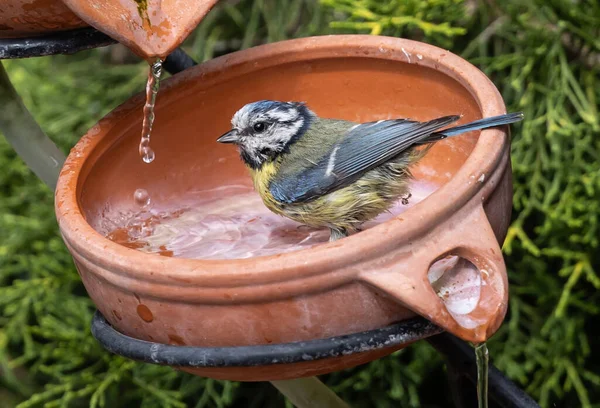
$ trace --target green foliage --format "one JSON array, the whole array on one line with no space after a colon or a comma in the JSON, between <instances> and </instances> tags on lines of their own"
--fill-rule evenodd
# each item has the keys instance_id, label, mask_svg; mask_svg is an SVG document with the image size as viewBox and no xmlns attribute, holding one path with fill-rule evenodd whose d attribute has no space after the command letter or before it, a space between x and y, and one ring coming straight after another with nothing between
<instances>
[{"instance_id":1,"label":"green foliage","mask_svg":"<svg viewBox=\"0 0 600 408\"><path fill-rule=\"evenodd\" d=\"M530 393L538 398L542 406L551 406L556 399L571 400L571 406L589 407L600 398L597 391L600 379L597 373L598 341L590 324L598 314L600 258L598 250L600 202L600 117L597 110L600 100L600 66L588 67L586 53L599 53L600 7L597 2L580 2L579 7L568 7L566 2L525 1L504 3L487 16L481 15L481 23L495 30L485 42L476 37L467 47L463 55L482 67L498 86L511 110L523 110L527 119L516 131L512 146L515 216L504 245L512 285L509 320L492 343L492 355L497 366L522 383ZM582 24L589 24L589 29L581 30Z\"/></svg>"},{"instance_id":2,"label":"green foliage","mask_svg":"<svg viewBox=\"0 0 600 408\"><path fill-rule=\"evenodd\" d=\"M309 0L243 0L235 3L223 2L212 11L185 43L186 50L199 60L262 43L311 34L358 32L408 37L450 48L483 69L501 91L509 110L524 110L527 120L513 127L514 216L504 247L512 287L508 320L490 342L491 361L546 407L591 407L600 405L599 331L596 327L599 299L600 133L598 107L600 100L600 4L593 0L511 0L503 2L444 0L321 0L319 4ZM239 384L198 378L163 367L135 363L105 352L90 335L89 326L93 309L57 230L50 191L36 179L4 140L0 138L0 393L0 402L21 407L284 407L284 400L269 384ZM98 119L134 93L143 90L147 67L142 64L110 65L103 50L91 50L74 55L6 62L6 68L25 103L50 137L66 152ZM355 407L419 407L434 403L449 406L442 361L428 345L422 342L368 365L325 376L323 380Z\"/></svg>"},{"instance_id":3,"label":"green foliage","mask_svg":"<svg viewBox=\"0 0 600 408\"><path fill-rule=\"evenodd\" d=\"M205 61L217 55L265 43L283 40L294 37L301 37L327 33L329 30L325 20L324 12L314 0L294 0L290 1L270 0L245 0L237 2L222 2L206 16L196 30L184 43L184 48L199 61Z\"/></svg>"},{"instance_id":4,"label":"green foliage","mask_svg":"<svg viewBox=\"0 0 600 408\"><path fill-rule=\"evenodd\" d=\"M450 40L453 36L465 34L466 30L457 24L464 19L465 11L462 0L433 0L429 1L411 0L393 0L389 1L369 0L321 0L321 3L341 13L341 20L331 22L331 27L339 29L362 32L368 32L374 35L384 35L420 39L424 36L430 42L444 46L450 44Z\"/></svg>"}]
</instances>

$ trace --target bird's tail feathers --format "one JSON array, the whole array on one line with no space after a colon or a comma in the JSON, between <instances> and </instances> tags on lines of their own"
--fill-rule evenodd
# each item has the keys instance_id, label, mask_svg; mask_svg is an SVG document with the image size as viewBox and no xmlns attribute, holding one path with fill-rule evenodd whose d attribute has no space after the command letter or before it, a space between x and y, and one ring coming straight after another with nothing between
<instances>
[{"instance_id":1,"label":"bird's tail feathers","mask_svg":"<svg viewBox=\"0 0 600 408\"><path fill-rule=\"evenodd\" d=\"M470 131L514 123L522 120L524 116L522 112L516 112L477 120L466 124L453 127L432 133L429 137L418 142L422 144L435 142L443 139Z\"/></svg>"}]
</instances>

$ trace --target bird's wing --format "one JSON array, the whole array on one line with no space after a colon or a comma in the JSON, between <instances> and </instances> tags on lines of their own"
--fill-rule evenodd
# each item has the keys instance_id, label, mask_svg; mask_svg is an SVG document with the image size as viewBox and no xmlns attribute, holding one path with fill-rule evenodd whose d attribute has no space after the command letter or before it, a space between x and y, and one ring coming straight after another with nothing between
<instances>
[{"instance_id":1,"label":"bird's wing","mask_svg":"<svg viewBox=\"0 0 600 408\"><path fill-rule=\"evenodd\" d=\"M331 146L327 153L312 165L303 169L292 177L288 175L274 178L270 184L270 192L277 201L288 204L305 202L349 185L355 181L367 172L394 158L434 132L458 120L460 116L446 116L425 122L421 122L404 119L390 120L363 123L350 128L343 137Z\"/></svg>"}]
</instances>

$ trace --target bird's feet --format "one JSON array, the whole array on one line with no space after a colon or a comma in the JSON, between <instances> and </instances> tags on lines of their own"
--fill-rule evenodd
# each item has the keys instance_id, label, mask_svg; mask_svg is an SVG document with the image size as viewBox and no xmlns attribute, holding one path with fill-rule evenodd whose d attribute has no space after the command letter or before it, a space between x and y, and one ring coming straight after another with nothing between
<instances>
[{"instance_id":1,"label":"bird's feet","mask_svg":"<svg viewBox=\"0 0 600 408\"><path fill-rule=\"evenodd\" d=\"M401 197L401 201L403 205L407 205L409 204L409 200L412 196L412 192L411 194L410 192L405 195Z\"/></svg>"},{"instance_id":2,"label":"bird's feet","mask_svg":"<svg viewBox=\"0 0 600 408\"><path fill-rule=\"evenodd\" d=\"M337 240L348 236L348 233L346 229L342 228L330 228L330 237L329 242L333 242Z\"/></svg>"}]
</instances>

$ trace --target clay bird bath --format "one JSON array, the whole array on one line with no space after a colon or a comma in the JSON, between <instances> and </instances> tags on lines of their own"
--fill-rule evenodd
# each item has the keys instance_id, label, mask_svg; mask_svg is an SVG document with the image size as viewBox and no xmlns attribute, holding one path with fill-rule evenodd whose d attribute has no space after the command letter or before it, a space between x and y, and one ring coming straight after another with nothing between
<instances>
[{"instance_id":1,"label":"clay bird bath","mask_svg":"<svg viewBox=\"0 0 600 408\"><path fill-rule=\"evenodd\" d=\"M244 257L222 256L217 259L191 259L142 252L106 238L106 222L112 215L138 211L133 195L137 188L147 189L154 206L172 207L193 191L212 191L218 197L223 186L240 186L245 195L227 197L234 204L252 197L249 178L235 150L214 140L228 129L232 114L247 102L262 99L305 101L320 116L362 121L401 117L424 120L443 115L462 114L461 123L506 112L498 90L481 71L454 54L420 42L376 36L323 36L280 42L233 53L189 69L164 81L158 96L152 142L157 158L148 165L137 155L144 95L136 95L101 120L73 148L62 170L56 191L55 207L60 230L91 298L111 326L121 333L141 341L182 346L215 347L258 346L311 341L379 329L420 316L467 341L482 342L495 333L505 316L508 293L507 278L500 247L509 224L512 194L508 127L472 132L437 143L414 171L417 186L427 186L427 193L397 214L359 233L333 243L321 242L294 250ZM229 367L180 367L201 376L235 380L274 380L316 375L368 362L408 345L397 342L350 355L284 364Z\"/></svg>"}]
</instances>

